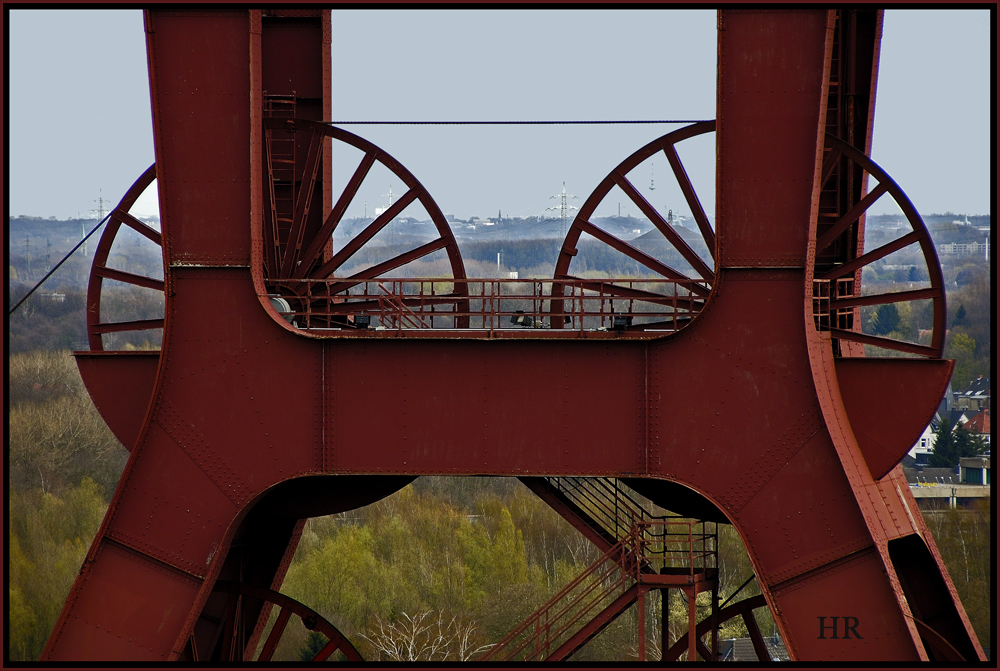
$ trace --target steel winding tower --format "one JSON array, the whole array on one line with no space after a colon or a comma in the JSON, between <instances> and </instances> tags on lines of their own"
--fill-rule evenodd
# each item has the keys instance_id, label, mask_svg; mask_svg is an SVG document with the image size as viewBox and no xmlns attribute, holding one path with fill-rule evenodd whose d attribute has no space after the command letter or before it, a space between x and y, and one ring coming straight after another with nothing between
<instances>
[{"instance_id":1,"label":"steel winding tower","mask_svg":"<svg viewBox=\"0 0 1000 671\"><path fill-rule=\"evenodd\" d=\"M322 122L330 117L330 11L146 11L156 162L120 204L95 254L88 308L92 350L77 354L82 375L104 417L132 455L44 653L45 660L243 660L246 650L274 648L263 627L274 606L327 633L329 650L357 654L330 624L278 592L306 518L371 504L425 474L517 475L542 493L541 477L619 478L664 507L734 524L746 544L761 589L793 660L983 660L984 655L897 464L934 411L952 369L943 358L944 294L933 245L906 196L869 158L882 15L876 10L720 11L717 119L660 137L615 168L577 214L560 252L555 278L528 298L541 329L505 329L483 282L466 279L459 249L438 207L416 178L382 149ZM671 164L712 257L700 258L662 219L625 176L641 160L662 150ZM615 184L648 216L691 267L683 273L595 226L587 218ZM346 273L352 256L412 202L420 202L434 221L438 238L370 267ZM858 307L919 299L932 300L936 326L929 346L862 335ZM397 175L409 190L340 250L330 239L358 187L376 162ZM910 243L921 246L932 286L904 296L861 295L861 268ZM582 234L609 246L662 276L661 284L585 281L570 273ZM715 130L717 159L716 226L710 227L673 145ZM99 303L104 278L166 292L164 319L126 323L105 321ZM163 247L164 280L145 278L107 267L109 247L122 224ZM886 192L900 204L914 230L896 242L864 252L864 211ZM446 290L381 280L395 269L440 251L452 270ZM162 349L151 353L104 351L104 333L162 328ZM129 216L127 207L154 178L158 181L162 235ZM332 154L337 142L355 147L363 157L343 192L332 189ZM914 358L865 358L864 343L913 354ZM497 368L530 370L537 385L488 374ZM400 409L390 417L372 417L378 407ZM381 331L363 327L372 318L386 325ZM612 313L612 328L594 327ZM829 618L843 620L834 638Z\"/></svg>"}]
</instances>

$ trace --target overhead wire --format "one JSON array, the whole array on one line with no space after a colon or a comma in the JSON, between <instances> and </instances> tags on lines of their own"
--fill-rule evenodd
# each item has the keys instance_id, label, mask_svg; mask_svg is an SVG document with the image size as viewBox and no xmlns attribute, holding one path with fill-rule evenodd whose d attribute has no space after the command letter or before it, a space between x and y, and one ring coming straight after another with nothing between
<instances>
[{"instance_id":1,"label":"overhead wire","mask_svg":"<svg viewBox=\"0 0 1000 671\"><path fill-rule=\"evenodd\" d=\"M336 126L345 125L585 125L648 124L688 124L699 123L711 120L699 119L644 119L640 120L516 120L483 120L473 121L469 120L431 121L404 120L388 121L355 120L343 121L325 121L324 124ZM532 227L543 225L548 222L540 219ZM525 208L520 211L525 211L531 208Z\"/></svg>"},{"instance_id":2,"label":"overhead wire","mask_svg":"<svg viewBox=\"0 0 1000 671\"><path fill-rule=\"evenodd\" d=\"M58 263L21 298L9 311L8 316L12 315L49 277L79 249L112 215L114 211L110 212L67 253Z\"/></svg>"},{"instance_id":3,"label":"overhead wire","mask_svg":"<svg viewBox=\"0 0 1000 671\"><path fill-rule=\"evenodd\" d=\"M516 121L512 120L466 121L365 121L351 120L322 122L331 125L609 125L632 124L667 124L698 123L706 120L690 119L675 119L673 120L526 120ZM14 313L59 267L104 224L111 215L111 212L102 220L68 252L66 256L58 263L15 304L8 312L8 316ZM534 225L542 224L541 220Z\"/></svg>"}]
</instances>

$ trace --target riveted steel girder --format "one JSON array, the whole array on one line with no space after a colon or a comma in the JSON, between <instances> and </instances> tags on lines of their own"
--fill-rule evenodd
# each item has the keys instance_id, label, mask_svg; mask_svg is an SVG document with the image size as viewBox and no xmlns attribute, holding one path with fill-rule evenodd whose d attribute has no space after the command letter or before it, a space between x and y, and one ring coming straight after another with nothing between
<instances>
[{"instance_id":1,"label":"riveted steel girder","mask_svg":"<svg viewBox=\"0 0 1000 671\"><path fill-rule=\"evenodd\" d=\"M851 12L810 10L722 10L719 22L715 279L707 303L690 325L675 334L652 340L482 339L471 333L421 339L305 338L270 307L264 286L263 95L293 93L318 119L329 118L329 12L146 11L167 294L163 344L150 404L121 482L43 656L48 660L163 660L184 658L220 577L245 568L261 587L276 588L295 543L297 519L379 499L418 474L455 474L614 476L680 483L712 503L738 528L791 657L800 661L983 659L983 653L898 468L881 473L895 453L856 402L871 379L913 379L929 390L920 401L930 403L950 375L950 361L835 360L830 336L813 326L812 289L836 22ZM870 82L849 125L870 135L880 15L855 16L868 28L850 58L866 62L857 76ZM319 182L322 204L300 225L318 227L332 206L328 153L324 154ZM904 434L927 419L933 407L901 407L891 421ZM854 635L826 636L825 622L850 616ZM249 563L233 563L235 540L261 549Z\"/></svg>"}]
</instances>

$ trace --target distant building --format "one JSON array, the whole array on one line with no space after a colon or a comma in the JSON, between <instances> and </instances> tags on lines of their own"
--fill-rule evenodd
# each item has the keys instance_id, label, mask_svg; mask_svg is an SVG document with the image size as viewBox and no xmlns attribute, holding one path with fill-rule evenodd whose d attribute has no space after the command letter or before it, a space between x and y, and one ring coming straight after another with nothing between
<instances>
[{"instance_id":1,"label":"distant building","mask_svg":"<svg viewBox=\"0 0 1000 671\"><path fill-rule=\"evenodd\" d=\"M938 253L942 255L980 256L989 261L989 239L982 243L977 242L973 243L960 243L956 242L937 245Z\"/></svg>"},{"instance_id":2,"label":"distant building","mask_svg":"<svg viewBox=\"0 0 1000 671\"><path fill-rule=\"evenodd\" d=\"M947 420L955 427L966 425L969 420L967 413L961 410L947 410L940 406L931 421L926 427L916 442L907 453L909 460L903 463L909 466L923 467L928 463L930 455L933 453L936 440L936 434L942 421Z\"/></svg>"},{"instance_id":3,"label":"distant building","mask_svg":"<svg viewBox=\"0 0 1000 671\"><path fill-rule=\"evenodd\" d=\"M990 408L986 407L963 424L963 428L969 432L980 436L989 448L991 439L991 425Z\"/></svg>"},{"instance_id":4,"label":"distant building","mask_svg":"<svg viewBox=\"0 0 1000 671\"><path fill-rule=\"evenodd\" d=\"M964 484L987 485L991 485L991 457L985 456L978 456L976 457L968 457L960 459L960 481Z\"/></svg>"},{"instance_id":5,"label":"distant building","mask_svg":"<svg viewBox=\"0 0 1000 671\"><path fill-rule=\"evenodd\" d=\"M908 452L908 456L914 460L914 465L922 466L928 464L930 456L933 452L936 439L936 432L939 426L937 416L925 428L919 439Z\"/></svg>"},{"instance_id":6,"label":"distant building","mask_svg":"<svg viewBox=\"0 0 1000 671\"><path fill-rule=\"evenodd\" d=\"M950 508L967 508L977 500L988 498L991 493L991 474L989 457L962 458L960 467L952 468L924 468L920 470L904 467L903 472L909 484L910 491L921 510L940 510Z\"/></svg>"},{"instance_id":7,"label":"distant building","mask_svg":"<svg viewBox=\"0 0 1000 671\"><path fill-rule=\"evenodd\" d=\"M953 406L956 409L977 411L990 407L991 393L991 383L990 378L981 375L974 379L964 391L956 392L954 397Z\"/></svg>"}]
</instances>

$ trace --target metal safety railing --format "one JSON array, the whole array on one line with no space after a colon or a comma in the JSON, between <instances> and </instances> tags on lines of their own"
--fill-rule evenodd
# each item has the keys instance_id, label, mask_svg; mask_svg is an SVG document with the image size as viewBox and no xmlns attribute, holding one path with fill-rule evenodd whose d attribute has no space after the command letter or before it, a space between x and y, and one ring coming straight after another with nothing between
<instances>
[{"instance_id":1,"label":"metal safety railing","mask_svg":"<svg viewBox=\"0 0 1000 671\"><path fill-rule=\"evenodd\" d=\"M717 533L712 523L669 517L637 522L624 537L582 573L561 590L483 656L480 661L541 661L558 652L585 627L596 628L617 616L636 597L633 588L644 581L664 584L660 571L651 571L650 566L657 564L677 569L681 563L688 569L688 582L693 582L695 577L716 565ZM671 571L671 575L683 581L683 574Z\"/></svg>"},{"instance_id":2,"label":"metal safety railing","mask_svg":"<svg viewBox=\"0 0 1000 671\"><path fill-rule=\"evenodd\" d=\"M561 494L578 508L595 524L616 541L621 539L629 533L638 522L651 521L656 517L625 490L616 478L579 477L547 477L546 481L552 489Z\"/></svg>"},{"instance_id":3,"label":"metal safety railing","mask_svg":"<svg viewBox=\"0 0 1000 671\"><path fill-rule=\"evenodd\" d=\"M702 569L715 567L708 560L714 560L717 536L717 529L715 523L690 520L672 515L654 515L624 489L617 479L586 477L551 477L546 479L550 486L564 496L616 541L636 532L643 534L642 543L648 555L643 560L646 571L667 568L689 568L692 573Z\"/></svg>"},{"instance_id":4,"label":"metal safety railing","mask_svg":"<svg viewBox=\"0 0 1000 671\"><path fill-rule=\"evenodd\" d=\"M703 308L710 289L708 283L682 280L644 279L515 279L389 278L355 280L349 279L283 280L270 283L270 296L281 297L290 307L281 313L299 328L307 330L342 329L410 330L417 329L454 329L464 324L471 330L500 330L622 331L631 330L677 331L691 321Z\"/></svg>"}]
</instances>

